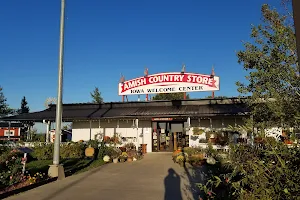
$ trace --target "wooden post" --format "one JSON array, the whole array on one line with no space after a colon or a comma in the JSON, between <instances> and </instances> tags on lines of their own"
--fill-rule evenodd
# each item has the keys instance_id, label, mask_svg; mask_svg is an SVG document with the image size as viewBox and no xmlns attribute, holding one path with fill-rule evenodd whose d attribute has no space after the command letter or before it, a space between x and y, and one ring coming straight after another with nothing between
<instances>
[{"instance_id":1,"label":"wooden post","mask_svg":"<svg viewBox=\"0 0 300 200\"><path fill-rule=\"evenodd\" d=\"M174 149L176 152L177 148L177 134L178 133L174 132Z\"/></svg>"},{"instance_id":2,"label":"wooden post","mask_svg":"<svg viewBox=\"0 0 300 200\"><path fill-rule=\"evenodd\" d=\"M185 72L185 68L186 68L185 64L183 64L182 67L181 73L184 74ZM184 92L183 95L184 95L183 98L185 101L187 96L186 93L186 92Z\"/></svg>"},{"instance_id":3,"label":"wooden post","mask_svg":"<svg viewBox=\"0 0 300 200\"><path fill-rule=\"evenodd\" d=\"M149 76L148 75L148 68L145 68L144 73L145 77ZM146 101L150 100L149 99L148 94L146 94Z\"/></svg>"},{"instance_id":4,"label":"wooden post","mask_svg":"<svg viewBox=\"0 0 300 200\"><path fill-rule=\"evenodd\" d=\"M121 74L121 77L119 82L122 83L126 82L125 81L125 76ZM122 102L124 102L125 98L124 94L123 96L122 94Z\"/></svg>"},{"instance_id":5,"label":"wooden post","mask_svg":"<svg viewBox=\"0 0 300 200\"><path fill-rule=\"evenodd\" d=\"M215 74L214 70L214 66L212 66L212 70L211 75L213 78ZM215 96L215 94L213 90L212 92L212 98L216 97Z\"/></svg>"}]
</instances>

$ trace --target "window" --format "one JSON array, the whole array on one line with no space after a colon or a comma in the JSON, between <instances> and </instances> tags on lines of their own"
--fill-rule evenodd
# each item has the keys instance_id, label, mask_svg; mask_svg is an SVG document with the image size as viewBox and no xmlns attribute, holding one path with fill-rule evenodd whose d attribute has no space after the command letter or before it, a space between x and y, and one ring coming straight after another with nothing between
<instances>
[{"instance_id":1,"label":"window","mask_svg":"<svg viewBox=\"0 0 300 200\"><path fill-rule=\"evenodd\" d=\"M14 130L10 130L10 131L9 130L5 130L4 132L4 136L9 136L9 131L10 133L10 136L14 136L14 132L16 132Z\"/></svg>"}]
</instances>

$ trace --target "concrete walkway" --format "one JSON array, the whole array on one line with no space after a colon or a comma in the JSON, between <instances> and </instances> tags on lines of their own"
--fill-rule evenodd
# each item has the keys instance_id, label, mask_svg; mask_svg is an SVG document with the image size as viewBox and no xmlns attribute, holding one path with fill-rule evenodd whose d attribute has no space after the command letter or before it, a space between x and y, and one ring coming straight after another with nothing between
<instances>
[{"instance_id":1,"label":"concrete walkway","mask_svg":"<svg viewBox=\"0 0 300 200\"><path fill-rule=\"evenodd\" d=\"M187 174L185 168L181 167L177 164L173 163L171 153L148 153L143 160L129 163L108 164L93 170L77 175L72 176L62 180L54 182L8 198L10 200L64 200L115 200L119 199L126 200L175 200L198 199L197 195L193 195L191 191L190 177ZM176 173L180 176L175 176Z\"/></svg>"}]
</instances>

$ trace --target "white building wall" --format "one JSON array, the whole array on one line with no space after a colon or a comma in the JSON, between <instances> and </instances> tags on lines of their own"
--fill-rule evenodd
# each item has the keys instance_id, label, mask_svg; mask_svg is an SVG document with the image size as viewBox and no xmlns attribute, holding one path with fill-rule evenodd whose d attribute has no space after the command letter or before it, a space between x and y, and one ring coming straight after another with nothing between
<instances>
[{"instance_id":1,"label":"white building wall","mask_svg":"<svg viewBox=\"0 0 300 200\"><path fill-rule=\"evenodd\" d=\"M143 143L147 144L147 152L152 152L152 139L151 135L152 135L151 121L143 121L139 120L139 129L132 128L133 122L132 120L101 120L99 121L92 121L91 138L90 135L90 121L77 121L73 122L72 133L72 141L76 142L82 140L87 141L91 139L99 139L104 136L112 137L115 133L119 133L121 137L128 138L128 142L133 141L136 145L137 143L136 137L140 138L139 139L139 144Z\"/></svg>"},{"instance_id":2,"label":"white building wall","mask_svg":"<svg viewBox=\"0 0 300 200\"><path fill-rule=\"evenodd\" d=\"M123 137L127 138L136 144L137 144L136 139L138 134L139 144L147 144L147 152L152 152L152 125L150 120L146 121L139 120L139 126L138 131L136 128L132 128L133 120L102 120L100 121L93 121L92 124L91 135L91 139L101 139L101 137L106 136L112 137L115 133L119 133ZM196 120L191 120L191 126L190 130L187 130L186 133L189 134L189 146L199 146L199 139L206 139L205 133L198 136L193 136L193 128L197 127L201 129L208 130L211 128L216 129L224 128L228 128L229 124L231 126L245 125L241 118L225 117L222 119L213 119L210 123L210 119L206 119ZM86 141L90 140L90 121L74 121L72 129L72 141L76 142L80 140Z\"/></svg>"},{"instance_id":3,"label":"white building wall","mask_svg":"<svg viewBox=\"0 0 300 200\"><path fill-rule=\"evenodd\" d=\"M193 129L196 128L202 129L205 131L209 131L211 129L218 129L227 128L230 126L235 126L244 125L244 122L242 118L226 117L223 118L207 119L194 120L196 119L191 120L191 127L189 131L186 132L189 134L189 146L192 147L200 147L201 145L199 141L199 140L204 139L206 139L206 135L205 132L203 134L199 135L193 135Z\"/></svg>"}]
</instances>

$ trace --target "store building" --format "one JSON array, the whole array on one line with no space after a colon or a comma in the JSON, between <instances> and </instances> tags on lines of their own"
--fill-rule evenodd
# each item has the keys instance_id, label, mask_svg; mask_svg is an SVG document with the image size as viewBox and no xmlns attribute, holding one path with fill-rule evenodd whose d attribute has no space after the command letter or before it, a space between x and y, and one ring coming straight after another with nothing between
<instances>
[{"instance_id":1,"label":"store building","mask_svg":"<svg viewBox=\"0 0 300 200\"><path fill-rule=\"evenodd\" d=\"M244 98L230 98L226 99L197 99L187 100L134 102L114 102L99 104L88 103L78 104L63 104L63 122L72 122L72 141L76 142L82 140L100 139L105 136L112 137L116 132L120 135L123 143L133 142L138 145L143 144L147 144L147 152L158 151L171 151L179 145L186 146L194 146L191 143L191 138L193 134L193 129L197 127L203 129L220 129L244 124L243 119L249 117L248 111ZM51 122L55 122L56 106L52 104L48 109L38 112L18 115L5 118L2 120L16 121L20 121Z\"/></svg>"}]
</instances>

